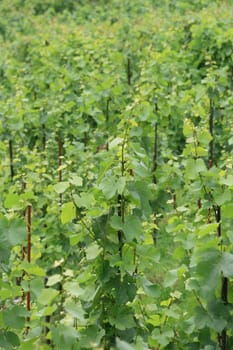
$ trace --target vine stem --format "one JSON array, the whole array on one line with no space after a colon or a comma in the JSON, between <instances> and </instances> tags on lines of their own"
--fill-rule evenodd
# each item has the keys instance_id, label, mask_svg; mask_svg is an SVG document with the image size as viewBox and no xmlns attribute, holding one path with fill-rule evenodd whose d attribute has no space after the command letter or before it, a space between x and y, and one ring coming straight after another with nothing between
<instances>
[{"instance_id":1,"label":"vine stem","mask_svg":"<svg viewBox=\"0 0 233 350\"><path fill-rule=\"evenodd\" d=\"M214 159L214 102L212 98L210 98L209 126L209 131L212 138L209 144L209 169L211 169L213 165ZM218 224L217 231L217 236L220 240L222 236L221 219L221 207L218 205L213 205L213 209L215 217L216 223ZM222 277L221 286L221 299L225 305L228 303L228 280L226 277ZM226 329L223 329L222 332L217 335L219 346L221 350L226 350L227 348L227 333ZM208 218L209 216L208 221L210 221L210 213L209 211ZM221 243L221 248L222 246L222 241Z\"/></svg>"},{"instance_id":2,"label":"vine stem","mask_svg":"<svg viewBox=\"0 0 233 350\"><path fill-rule=\"evenodd\" d=\"M155 173L157 169L158 163L157 159L158 157L158 124L156 121L154 128L154 139L153 156L153 164L152 168L153 176L153 183L156 184L157 182L156 176ZM157 107L156 110L157 112Z\"/></svg>"},{"instance_id":3,"label":"vine stem","mask_svg":"<svg viewBox=\"0 0 233 350\"><path fill-rule=\"evenodd\" d=\"M44 153L46 149L46 127L44 123L42 125L42 149Z\"/></svg>"},{"instance_id":4,"label":"vine stem","mask_svg":"<svg viewBox=\"0 0 233 350\"><path fill-rule=\"evenodd\" d=\"M157 120L154 126L154 137L153 152L153 156L152 171L153 177L152 181L154 185L155 184L157 183L156 173L155 175L158 165L158 123ZM157 243L157 237L158 233L156 217L156 211L155 214L154 212L155 216L154 222L155 226L153 230L153 240L155 246ZM158 106L156 102L155 105L155 113L158 113Z\"/></svg>"},{"instance_id":5,"label":"vine stem","mask_svg":"<svg viewBox=\"0 0 233 350\"><path fill-rule=\"evenodd\" d=\"M124 138L121 147L121 161L120 159L121 165L121 176L123 177L125 173L125 148L128 130L128 123L126 126ZM119 194L118 197L118 216L121 217L121 222L124 223L125 219L125 201L124 194ZM123 239L123 232L122 230L118 230L118 234L119 250L120 257L122 257L122 249L124 244Z\"/></svg>"},{"instance_id":6,"label":"vine stem","mask_svg":"<svg viewBox=\"0 0 233 350\"><path fill-rule=\"evenodd\" d=\"M124 223L124 207L125 205L124 200L124 196L119 194L118 197L118 216L121 217L121 222ZM123 244L123 232L122 230L118 230L118 234L119 250L120 257L122 258L122 254Z\"/></svg>"},{"instance_id":7,"label":"vine stem","mask_svg":"<svg viewBox=\"0 0 233 350\"><path fill-rule=\"evenodd\" d=\"M208 312L208 309L207 311L201 300L197 294L195 290L193 290L193 293L198 303L202 309L208 316L213 323L214 319L212 317Z\"/></svg>"},{"instance_id":8,"label":"vine stem","mask_svg":"<svg viewBox=\"0 0 233 350\"><path fill-rule=\"evenodd\" d=\"M214 141L214 104L212 99L210 97L210 104L209 121L209 131L212 138L210 141L209 146L209 168L211 168L213 164L213 159Z\"/></svg>"},{"instance_id":9,"label":"vine stem","mask_svg":"<svg viewBox=\"0 0 233 350\"><path fill-rule=\"evenodd\" d=\"M45 331L45 340L46 344L51 344L51 340L47 338L47 336L49 332L49 325L51 321L51 317L52 316L48 315L46 316L45 317L45 321L46 323L44 331ZM46 289L49 288L47 284L48 281L48 277L45 277L44 282L44 286Z\"/></svg>"},{"instance_id":10,"label":"vine stem","mask_svg":"<svg viewBox=\"0 0 233 350\"><path fill-rule=\"evenodd\" d=\"M27 207L27 234L28 232L27 241L27 259L28 263L31 263L31 217L32 207L33 206L29 205ZM26 306L28 313L31 309L31 299L30 286L30 282L28 282L28 288L29 288L27 293ZM28 316L27 319L28 323L30 320L30 316Z\"/></svg>"},{"instance_id":11,"label":"vine stem","mask_svg":"<svg viewBox=\"0 0 233 350\"><path fill-rule=\"evenodd\" d=\"M62 182L62 168L61 170L62 162L62 150L63 146L61 138L59 136L58 143L58 160L59 170L59 174L58 178L59 182ZM62 194L59 194L60 206L62 203Z\"/></svg>"},{"instance_id":12,"label":"vine stem","mask_svg":"<svg viewBox=\"0 0 233 350\"><path fill-rule=\"evenodd\" d=\"M109 149L109 143L108 139L109 135L109 110L110 98L108 98L106 104L106 120L105 118L106 129L107 135L106 148L107 152Z\"/></svg>"},{"instance_id":13,"label":"vine stem","mask_svg":"<svg viewBox=\"0 0 233 350\"><path fill-rule=\"evenodd\" d=\"M222 276L221 285L221 299L226 306L228 303L228 278ZM217 235L220 239L222 237L221 220L221 208L222 207L219 206L215 207L215 213L216 221L218 224L217 231ZM225 328L224 328L221 333L222 334L218 334L218 340L221 350L227 350L227 332ZM222 242L221 245L222 247Z\"/></svg>"},{"instance_id":14,"label":"vine stem","mask_svg":"<svg viewBox=\"0 0 233 350\"><path fill-rule=\"evenodd\" d=\"M127 79L128 85L131 85L131 61L129 57L127 59Z\"/></svg>"},{"instance_id":15,"label":"vine stem","mask_svg":"<svg viewBox=\"0 0 233 350\"><path fill-rule=\"evenodd\" d=\"M214 162L214 102L211 98L209 103L210 107L209 114L209 131L211 136L211 140L209 144L209 148L208 167L210 170L213 166ZM201 174L199 174L203 189L204 189L205 194L210 198L208 199L213 201L212 208L215 218L216 223L218 224L217 229L217 236L220 240L222 236L221 219L221 207L214 203L214 198L212 193L205 188ZM221 299L225 305L228 303L228 278L222 276L221 285ZM222 332L217 334L218 344L221 350L227 350L227 330L223 328ZM209 207L207 217L207 223L212 223L211 216L211 209ZM195 145L196 155L197 159L197 140L194 144ZM203 309L203 304L200 304L200 300L196 294L195 295L199 303ZM198 203L198 207L201 208L201 200L199 199ZM194 140L196 140L196 134L194 130ZM222 241L221 246L222 248Z\"/></svg>"},{"instance_id":16,"label":"vine stem","mask_svg":"<svg viewBox=\"0 0 233 350\"><path fill-rule=\"evenodd\" d=\"M198 157L197 146L198 148L198 143L196 131L193 127L193 135L194 143L195 155L195 159L199 158ZM200 209L202 208L202 201L200 197L197 202L197 206L199 210ZM205 184L204 186L203 181L200 173L199 172L200 181L201 179L202 186L204 189L205 192Z\"/></svg>"},{"instance_id":17,"label":"vine stem","mask_svg":"<svg viewBox=\"0 0 233 350\"><path fill-rule=\"evenodd\" d=\"M10 138L8 145L9 145L9 149L10 165L10 169L11 181L13 181L14 176L14 172L13 157L13 146L12 141Z\"/></svg>"}]
</instances>

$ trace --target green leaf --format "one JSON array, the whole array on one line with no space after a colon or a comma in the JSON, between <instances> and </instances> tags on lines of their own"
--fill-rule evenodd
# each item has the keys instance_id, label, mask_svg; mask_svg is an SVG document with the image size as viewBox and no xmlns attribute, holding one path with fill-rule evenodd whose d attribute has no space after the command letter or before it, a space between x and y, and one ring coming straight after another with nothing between
<instances>
[{"instance_id":1,"label":"green leaf","mask_svg":"<svg viewBox=\"0 0 233 350\"><path fill-rule=\"evenodd\" d=\"M70 325L62 324L60 324L56 327L52 326L51 329L53 340L56 345L57 348L67 349L67 350L72 348L78 337L78 333L76 329Z\"/></svg>"},{"instance_id":2,"label":"green leaf","mask_svg":"<svg viewBox=\"0 0 233 350\"><path fill-rule=\"evenodd\" d=\"M52 304L50 303L59 295L59 291L55 290L51 288L47 288L41 291L43 292L39 295L39 296L37 300L39 304L46 305Z\"/></svg>"},{"instance_id":3,"label":"green leaf","mask_svg":"<svg viewBox=\"0 0 233 350\"><path fill-rule=\"evenodd\" d=\"M20 345L20 341L18 335L10 331L9 331L3 330L5 331L0 331L0 348L6 350L11 350L16 347L18 348Z\"/></svg>"},{"instance_id":4,"label":"green leaf","mask_svg":"<svg viewBox=\"0 0 233 350\"><path fill-rule=\"evenodd\" d=\"M225 179L224 177L220 178L220 184L225 185L230 187L233 186L233 175L227 175L227 176Z\"/></svg>"},{"instance_id":5,"label":"green leaf","mask_svg":"<svg viewBox=\"0 0 233 350\"><path fill-rule=\"evenodd\" d=\"M83 240L83 233L80 233L72 235L69 237L70 243L70 245L73 246L77 245L77 244Z\"/></svg>"},{"instance_id":6,"label":"green leaf","mask_svg":"<svg viewBox=\"0 0 233 350\"><path fill-rule=\"evenodd\" d=\"M231 203L228 203L224 204L221 208L221 214L223 218L233 218L233 204Z\"/></svg>"},{"instance_id":7,"label":"green leaf","mask_svg":"<svg viewBox=\"0 0 233 350\"><path fill-rule=\"evenodd\" d=\"M22 208L22 204L20 200L20 196L14 193L8 193L5 199L5 200L4 204L7 209L16 209L14 210L20 209Z\"/></svg>"},{"instance_id":8,"label":"green leaf","mask_svg":"<svg viewBox=\"0 0 233 350\"><path fill-rule=\"evenodd\" d=\"M202 329L206 327L210 327L211 325L211 319L207 312L202 308L198 306L195 311L195 328L198 329Z\"/></svg>"},{"instance_id":9,"label":"green leaf","mask_svg":"<svg viewBox=\"0 0 233 350\"><path fill-rule=\"evenodd\" d=\"M126 184L126 178L124 177L120 177L118 181L117 182L117 190L119 194L122 194L124 191Z\"/></svg>"},{"instance_id":10,"label":"green leaf","mask_svg":"<svg viewBox=\"0 0 233 350\"><path fill-rule=\"evenodd\" d=\"M211 224L206 224L200 227L200 229L198 229L198 235L201 237L211 233L216 234L216 231L219 224L217 223L209 223Z\"/></svg>"},{"instance_id":11,"label":"green leaf","mask_svg":"<svg viewBox=\"0 0 233 350\"><path fill-rule=\"evenodd\" d=\"M154 111L154 106L147 101L142 101L138 107L138 111L137 112L139 120L142 121L150 120L152 117L154 120L155 116Z\"/></svg>"},{"instance_id":12,"label":"green leaf","mask_svg":"<svg viewBox=\"0 0 233 350\"><path fill-rule=\"evenodd\" d=\"M144 265L148 264L148 262L152 262L154 264L158 263L160 260L160 252L155 246L151 245L138 245L137 250L138 255L141 257L141 264Z\"/></svg>"},{"instance_id":13,"label":"green leaf","mask_svg":"<svg viewBox=\"0 0 233 350\"><path fill-rule=\"evenodd\" d=\"M227 202L231 201L231 196L232 198L231 191L229 190L225 190L224 193L219 194L215 196L215 202L220 206L221 206Z\"/></svg>"},{"instance_id":14,"label":"green leaf","mask_svg":"<svg viewBox=\"0 0 233 350\"><path fill-rule=\"evenodd\" d=\"M109 142L109 149L111 149L117 146L123 142L123 138L117 137L116 138Z\"/></svg>"},{"instance_id":15,"label":"green leaf","mask_svg":"<svg viewBox=\"0 0 233 350\"><path fill-rule=\"evenodd\" d=\"M11 350L12 349L12 345L10 344L9 343L6 338L5 334L5 330L4 332L0 331L0 348L5 350L9 350L7 349Z\"/></svg>"},{"instance_id":16,"label":"green leaf","mask_svg":"<svg viewBox=\"0 0 233 350\"><path fill-rule=\"evenodd\" d=\"M223 276L229 278L233 277L233 254L228 253L224 252L222 256L221 264L221 268L223 273Z\"/></svg>"},{"instance_id":17,"label":"green leaf","mask_svg":"<svg viewBox=\"0 0 233 350\"><path fill-rule=\"evenodd\" d=\"M201 159L193 160L195 159L188 159L186 163L186 175L188 179L197 179L195 178L199 177L199 173L206 172L207 170L206 166L203 160Z\"/></svg>"},{"instance_id":18,"label":"green leaf","mask_svg":"<svg viewBox=\"0 0 233 350\"><path fill-rule=\"evenodd\" d=\"M134 159L132 162L133 168L134 173L140 177L141 178L149 177L150 176L150 172L149 169L143 161L140 161L140 162Z\"/></svg>"},{"instance_id":19,"label":"green leaf","mask_svg":"<svg viewBox=\"0 0 233 350\"><path fill-rule=\"evenodd\" d=\"M194 127L190 120L188 119L184 119L183 129L183 133L185 137L189 137L193 136L194 131Z\"/></svg>"},{"instance_id":20,"label":"green leaf","mask_svg":"<svg viewBox=\"0 0 233 350\"><path fill-rule=\"evenodd\" d=\"M120 338L116 338L116 344L117 350L135 350L135 347L124 341L119 339Z\"/></svg>"},{"instance_id":21,"label":"green leaf","mask_svg":"<svg viewBox=\"0 0 233 350\"><path fill-rule=\"evenodd\" d=\"M87 323L87 319L85 319L85 313L83 309L82 308L81 304L75 302L71 300L67 300L64 306L66 311L73 317L74 317L80 321L82 325L85 325Z\"/></svg>"},{"instance_id":22,"label":"green leaf","mask_svg":"<svg viewBox=\"0 0 233 350\"><path fill-rule=\"evenodd\" d=\"M195 278L191 277L192 278L187 279L185 283L185 288L187 291L198 290L200 287L198 282Z\"/></svg>"},{"instance_id":23,"label":"green leaf","mask_svg":"<svg viewBox=\"0 0 233 350\"><path fill-rule=\"evenodd\" d=\"M57 183L57 184L53 186L55 191L59 194L61 194L65 192L66 190L67 189L68 189L70 185L69 182L61 182Z\"/></svg>"},{"instance_id":24,"label":"green leaf","mask_svg":"<svg viewBox=\"0 0 233 350\"><path fill-rule=\"evenodd\" d=\"M129 242L135 240L133 239L139 240L142 233L142 229L140 220L135 216L131 215L125 218L125 222L123 226L123 230L127 241Z\"/></svg>"},{"instance_id":25,"label":"green leaf","mask_svg":"<svg viewBox=\"0 0 233 350\"><path fill-rule=\"evenodd\" d=\"M221 318L216 318L218 319L213 319L212 326L212 327L215 331L219 333L225 328L226 328L227 324L227 321L225 319Z\"/></svg>"},{"instance_id":26,"label":"green leaf","mask_svg":"<svg viewBox=\"0 0 233 350\"><path fill-rule=\"evenodd\" d=\"M161 322L161 316L157 314L152 314L154 315L151 315L148 321L148 322L154 326L155 327L160 326Z\"/></svg>"},{"instance_id":27,"label":"green leaf","mask_svg":"<svg viewBox=\"0 0 233 350\"><path fill-rule=\"evenodd\" d=\"M83 348L93 349L97 347L100 343L101 340L105 334L105 332L103 329L99 329L96 325L92 325L85 328L86 329L81 329L79 333L79 338L80 346Z\"/></svg>"},{"instance_id":28,"label":"green leaf","mask_svg":"<svg viewBox=\"0 0 233 350\"><path fill-rule=\"evenodd\" d=\"M76 216L76 210L74 205L73 202L69 202L65 204L64 204L62 209L61 216L61 220L62 224L64 224L72 221Z\"/></svg>"},{"instance_id":29,"label":"green leaf","mask_svg":"<svg viewBox=\"0 0 233 350\"><path fill-rule=\"evenodd\" d=\"M3 318L5 326L15 329L23 329L23 328L25 324L25 309L21 306L15 306L11 309L4 310L3 314Z\"/></svg>"},{"instance_id":30,"label":"green leaf","mask_svg":"<svg viewBox=\"0 0 233 350\"><path fill-rule=\"evenodd\" d=\"M115 216L117 215L113 216L112 216L110 220L110 224L113 229L118 230L122 230L123 228L122 218L119 216Z\"/></svg>"},{"instance_id":31,"label":"green leaf","mask_svg":"<svg viewBox=\"0 0 233 350\"><path fill-rule=\"evenodd\" d=\"M195 179L197 175L196 170L195 164L195 160L191 159L188 159L186 163L186 170L185 168L186 175L188 179Z\"/></svg>"},{"instance_id":32,"label":"green leaf","mask_svg":"<svg viewBox=\"0 0 233 350\"><path fill-rule=\"evenodd\" d=\"M5 336L7 341L11 344L12 347L19 347L20 345L20 341L18 335L10 331L9 331L7 332L6 332Z\"/></svg>"},{"instance_id":33,"label":"green leaf","mask_svg":"<svg viewBox=\"0 0 233 350\"><path fill-rule=\"evenodd\" d=\"M202 130L198 132L197 137L197 138L201 145L204 145L202 146L206 147L210 144L209 143L212 139L212 137L209 131L206 130Z\"/></svg>"},{"instance_id":34,"label":"green leaf","mask_svg":"<svg viewBox=\"0 0 233 350\"><path fill-rule=\"evenodd\" d=\"M51 286L55 284L56 284L62 280L62 276L58 274L56 274L52 276L49 276L47 283L47 286Z\"/></svg>"},{"instance_id":35,"label":"green leaf","mask_svg":"<svg viewBox=\"0 0 233 350\"><path fill-rule=\"evenodd\" d=\"M86 248L86 259L89 260L93 260L102 252L102 248L96 243L94 242Z\"/></svg>"},{"instance_id":36,"label":"green leaf","mask_svg":"<svg viewBox=\"0 0 233 350\"><path fill-rule=\"evenodd\" d=\"M199 173L206 172L207 170L206 166L203 160L204 159L199 159L195 160L195 169L197 173Z\"/></svg>"},{"instance_id":37,"label":"green leaf","mask_svg":"<svg viewBox=\"0 0 233 350\"><path fill-rule=\"evenodd\" d=\"M75 186L82 186L83 184L83 179L80 177L76 175L72 175L72 176L69 180L70 183Z\"/></svg>"},{"instance_id":38,"label":"green leaf","mask_svg":"<svg viewBox=\"0 0 233 350\"><path fill-rule=\"evenodd\" d=\"M91 207L95 204L95 200L93 194L85 192L83 192L79 195L76 195L76 193L73 197L76 205L81 208L82 207L89 209Z\"/></svg>"},{"instance_id":39,"label":"green leaf","mask_svg":"<svg viewBox=\"0 0 233 350\"><path fill-rule=\"evenodd\" d=\"M16 245L23 243L27 238L27 228L25 222L21 219L15 219L9 221L9 227L7 233L9 243L13 246Z\"/></svg>"},{"instance_id":40,"label":"green leaf","mask_svg":"<svg viewBox=\"0 0 233 350\"><path fill-rule=\"evenodd\" d=\"M43 287L44 289L44 283L43 279L39 278L33 278L30 282L30 286L31 292L35 294L36 298L39 298L37 297L41 294Z\"/></svg>"},{"instance_id":41,"label":"green leaf","mask_svg":"<svg viewBox=\"0 0 233 350\"><path fill-rule=\"evenodd\" d=\"M31 263L27 262L29 261L24 260L21 264L22 269L27 273L30 275L40 276L42 277L46 275L46 273L44 269L35 264Z\"/></svg>"},{"instance_id":42,"label":"green leaf","mask_svg":"<svg viewBox=\"0 0 233 350\"><path fill-rule=\"evenodd\" d=\"M85 301L89 301L93 300L98 293L99 289L100 288L97 288L95 284L88 281L87 285L82 286L76 281L72 281L74 282L68 282L64 283L64 288L68 294L74 297L78 297L81 300Z\"/></svg>"},{"instance_id":43,"label":"green leaf","mask_svg":"<svg viewBox=\"0 0 233 350\"><path fill-rule=\"evenodd\" d=\"M204 297L204 298L208 298L212 296L216 287L217 287L218 283L221 273L221 259L220 252L207 246L200 250L200 252L197 252L198 258L198 262L196 270L197 272L198 278L200 282L200 292L199 290L200 295Z\"/></svg>"},{"instance_id":44,"label":"green leaf","mask_svg":"<svg viewBox=\"0 0 233 350\"><path fill-rule=\"evenodd\" d=\"M123 245L122 252L122 259L123 265L126 271L127 271L131 274L133 274L135 270L134 252L134 247L126 243Z\"/></svg>"},{"instance_id":45,"label":"green leaf","mask_svg":"<svg viewBox=\"0 0 233 350\"><path fill-rule=\"evenodd\" d=\"M147 295L154 298L158 298L160 296L161 292L161 291L160 287L156 284L154 284L147 279L146 277L142 277L141 280L142 285L143 289L146 294Z\"/></svg>"},{"instance_id":46,"label":"green leaf","mask_svg":"<svg viewBox=\"0 0 233 350\"><path fill-rule=\"evenodd\" d=\"M195 155L197 155L197 157L204 157L208 155L208 153L207 148L204 148L199 146L197 147L196 148L194 154Z\"/></svg>"},{"instance_id":47,"label":"green leaf","mask_svg":"<svg viewBox=\"0 0 233 350\"><path fill-rule=\"evenodd\" d=\"M29 340L21 341L21 346L22 350L30 350L34 348L35 346L35 342L36 340L34 339ZM46 348L45 348L42 350L50 350Z\"/></svg>"},{"instance_id":48,"label":"green leaf","mask_svg":"<svg viewBox=\"0 0 233 350\"><path fill-rule=\"evenodd\" d=\"M103 179L100 184L99 187L102 191L107 200L111 199L115 195L118 188L117 182L116 181L114 177L110 176L108 176Z\"/></svg>"},{"instance_id":49,"label":"green leaf","mask_svg":"<svg viewBox=\"0 0 233 350\"><path fill-rule=\"evenodd\" d=\"M25 244L27 237L27 229L25 221L22 219L12 219L8 220L4 218L0 218L0 261L5 261L9 258L10 252L11 247L20 244Z\"/></svg>"},{"instance_id":50,"label":"green leaf","mask_svg":"<svg viewBox=\"0 0 233 350\"><path fill-rule=\"evenodd\" d=\"M176 282L178 278L178 273L177 269L172 269L174 270L171 270L167 273L165 278L164 281L164 286L167 287L172 287Z\"/></svg>"},{"instance_id":51,"label":"green leaf","mask_svg":"<svg viewBox=\"0 0 233 350\"><path fill-rule=\"evenodd\" d=\"M50 306L48 306L39 310L38 312L35 312L35 315L38 317L43 317L51 315L56 311L57 307L54 305Z\"/></svg>"},{"instance_id":52,"label":"green leaf","mask_svg":"<svg viewBox=\"0 0 233 350\"><path fill-rule=\"evenodd\" d=\"M80 295L80 289L82 294L82 289L80 287L78 282L76 281L71 281L73 282L68 282L64 283L64 285L63 286L67 293L74 297L79 297Z\"/></svg>"},{"instance_id":53,"label":"green leaf","mask_svg":"<svg viewBox=\"0 0 233 350\"><path fill-rule=\"evenodd\" d=\"M110 314L109 316L109 320L110 324L114 326L118 329L123 331L124 330L131 328L135 326L135 321L134 323L133 315L127 310L123 309L119 309L115 314Z\"/></svg>"},{"instance_id":54,"label":"green leaf","mask_svg":"<svg viewBox=\"0 0 233 350\"><path fill-rule=\"evenodd\" d=\"M163 327L161 331L157 328L154 329L151 335L151 337L153 340L157 340L159 344L163 346L167 346L170 342L174 336L174 331L170 328L167 326L165 327Z\"/></svg>"}]
</instances>

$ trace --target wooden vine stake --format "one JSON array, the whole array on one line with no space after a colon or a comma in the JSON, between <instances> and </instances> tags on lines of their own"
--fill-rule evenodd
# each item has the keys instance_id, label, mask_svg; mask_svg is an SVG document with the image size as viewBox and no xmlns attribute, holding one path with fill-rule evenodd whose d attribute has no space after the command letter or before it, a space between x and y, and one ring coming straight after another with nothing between
<instances>
[{"instance_id":1,"label":"wooden vine stake","mask_svg":"<svg viewBox=\"0 0 233 350\"><path fill-rule=\"evenodd\" d=\"M158 164L158 123L157 120L154 126L154 138L153 151L153 155L152 172L153 176L152 181L153 179L153 184L155 184L157 183L156 172ZM157 236L158 232L157 227L156 217L155 216L154 222L155 228L154 226L153 233L153 237L154 245L158 244L157 243ZM155 113L158 113L158 106L156 102L155 107ZM156 213L155 214L156 216Z\"/></svg>"},{"instance_id":2,"label":"wooden vine stake","mask_svg":"<svg viewBox=\"0 0 233 350\"><path fill-rule=\"evenodd\" d=\"M59 173L58 178L59 182L62 182L62 168L61 170L62 164L62 147L63 149L62 140L60 136L58 139L58 157ZM62 203L62 195L60 192L59 196L60 206Z\"/></svg>"},{"instance_id":3,"label":"wooden vine stake","mask_svg":"<svg viewBox=\"0 0 233 350\"><path fill-rule=\"evenodd\" d=\"M23 246L22 245L21 252L21 261L23 261L24 260L27 253L27 247ZM22 276L16 278L16 284L17 286L21 286L21 282L25 274L25 271L23 271L22 274ZM25 218L26 218L27 212L27 208L22 211L22 217ZM23 192L26 188L26 183L23 179L22 186L22 187ZM25 299L25 295L23 291L22 299L24 300Z\"/></svg>"},{"instance_id":4,"label":"wooden vine stake","mask_svg":"<svg viewBox=\"0 0 233 350\"><path fill-rule=\"evenodd\" d=\"M106 117L105 121L107 134L106 149L108 152L109 148L109 140L108 142L109 134L109 108L110 98L108 98L106 104Z\"/></svg>"},{"instance_id":5,"label":"wooden vine stake","mask_svg":"<svg viewBox=\"0 0 233 350\"><path fill-rule=\"evenodd\" d=\"M131 61L129 56L127 59L127 79L128 85L131 85Z\"/></svg>"},{"instance_id":6,"label":"wooden vine stake","mask_svg":"<svg viewBox=\"0 0 233 350\"><path fill-rule=\"evenodd\" d=\"M214 104L213 99L210 98L210 104L209 125L209 131L212 138L209 145L209 169L212 168L214 159L214 153L213 155L214 149ZM222 235L221 222L221 207L217 205L213 205L213 209L215 217L216 223L218 223L217 231L217 235L220 240L221 240ZM221 298L222 302L226 305L228 302L228 278L224 277L222 277L221 284ZM227 350L227 330L224 328L221 333L218 333L218 340L219 346L221 350ZM210 210L209 208L208 215L208 223L211 222L210 214Z\"/></svg>"},{"instance_id":7,"label":"wooden vine stake","mask_svg":"<svg viewBox=\"0 0 233 350\"><path fill-rule=\"evenodd\" d=\"M210 169L213 165L213 159L214 141L214 104L212 99L210 99L210 105L209 122L209 131L212 138L209 143L209 167Z\"/></svg>"},{"instance_id":8,"label":"wooden vine stake","mask_svg":"<svg viewBox=\"0 0 233 350\"><path fill-rule=\"evenodd\" d=\"M118 216L121 217L121 222L124 223L125 219L125 199L123 194L119 194L118 197ZM124 140L121 147L121 176L124 176L125 170L124 150L125 144L125 140ZM123 234L122 230L118 230L118 234L119 250L120 257L122 257L122 251L124 243L123 240Z\"/></svg>"},{"instance_id":9,"label":"wooden vine stake","mask_svg":"<svg viewBox=\"0 0 233 350\"><path fill-rule=\"evenodd\" d=\"M28 232L27 241L27 260L29 264L31 261L31 217L32 207L33 206L29 205L27 207L27 234ZM30 301L31 297L30 292L30 282L28 286L29 289L27 293L27 298L26 303L27 307L27 311L30 312L31 308ZM30 320L30 316L28 316L27 319L28 323Z\"/></svg>"},{"instance_id":10,"label":"wooden vine stake","mask_svg":"<svg viewBox=\"0 0 233 350\"><path fill-rule=\"evenodd\" d=\"M157 182L156 176L155 173L157 169L158 163L157 159L158 157L158 124L156 121L154 128L154 138L153 155L153 165L152 169L153 175L153 183L156 184ZM156 112L158 109L156 105L156 107Z\"/></svg>"},{"instance_id":11,"label":"wooden vine stake","mask_svg":"<svg viewBox=\"0 0 233 350\"><path fill-rule=\"evenodd\" d=\"M45 318L45 322L46 324L44 329L45 335L45 343L47 344L51 344L51 340L47 338L47 336L49 332L50 328L49 330L49 325L51 321L51 317L50 315L46 315ZM46 289L50 287L47 286L48 278L49 277L45 277L44 282L44 286Z\"/></svg>"},{"instance_id":12,"label":"wooden vine stake","mask_svg":"<svg viewBox=\"0 0 233 350\"><path fill-rule=\"evenodd\" d=\"M42 125L42 151L45 152L46 148L46 127L44 123Z\"/></svg>"},{"instance_id":13,"label":"wooden vine stake","mask_svg":"<svg viewBox=\"0 0 233 350\"><path fill-rule=\"evenodd\" d=\"M14 176L14 172L13 157L13 147L12 140L10 139L8 144L9 148L9 152L10 164L10 169L11 181L13 181Z\"/></svg>"},{"instance_id":14,"label":"wooden vine stake","mask_svg":"<svg viewBox=\"0 0 233 350\"><path fill-rule=\"evenodd\" d=\"M123 194L119 194L118 197L118 216L121 217L121 222L124 223L125 219L125 199ZM125 143L126 141L124 137L124 139L121 148L121 176L124 176L125 172L125 159L124 155L125 149ZM120 257L122 257L122 251L124 243L123 240L123 232L122 230L118 230L118 234L119 250ZM131 62L129 56L127 59L127 80L129 87L131 84Z\"/></svg>"},{"instance_id":15,"label":"wooden vine stake","mask_svg":"<svg viewBox=\"0 0 233 350\"><path fill-rule=\"evenodd\" d=\"M22 259L28 258L27 259L28 263L32 262L31 261L31 220L32 206L30 205L28 205L26 209L25 213L27 224L27 247L23 247L22 252ZM26 309L28 313L28 315L26 319L29 324L30 320L30 316L29 314L31 310L31 296L30 287L30 283L28 280L28 290L26 294L24 292L23 295L24 300L26 297ZM26 335L28 333L30 328L29 325L28 325L25 330ZM25 274L25 272L23 272L23 277Z\"/></svg>"}]
</instances>

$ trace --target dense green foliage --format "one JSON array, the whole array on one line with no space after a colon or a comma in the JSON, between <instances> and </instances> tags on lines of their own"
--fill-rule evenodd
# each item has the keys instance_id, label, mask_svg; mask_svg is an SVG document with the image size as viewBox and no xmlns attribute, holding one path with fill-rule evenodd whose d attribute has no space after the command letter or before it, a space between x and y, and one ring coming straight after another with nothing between
<instances>
[{"instance_id":1,"label":"dense green foliage","mask_svg":"<svg viewBox=\"0 0 233 350\"><path fill-rule=\"evenodd\" d=\"M229 350L233 348L233 95L233 7L231 2L203 0L187 1L118 0L102 1L48 0L1 0L0 5L0 159L0 349L40 350L45 349L190 350Z\"/></svg>"}]
</instances>

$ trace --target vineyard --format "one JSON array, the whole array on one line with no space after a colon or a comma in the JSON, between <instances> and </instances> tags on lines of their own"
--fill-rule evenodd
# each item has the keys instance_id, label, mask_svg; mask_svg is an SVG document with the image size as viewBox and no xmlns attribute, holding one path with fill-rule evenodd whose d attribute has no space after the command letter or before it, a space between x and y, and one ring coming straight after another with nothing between
<instances>
[{"instance_id":1,"label":"vineyard","mask_svg":"<svg viewBox=\"0 0 233 350\"><path fill-rule=\"evenodd\" d=\"M133 0L85 1L65 0L1 0L0 5L0 194L0 349L39 350L233 350L233 5L232 1L192 0Z\"/></svg>"}]
</instances>

